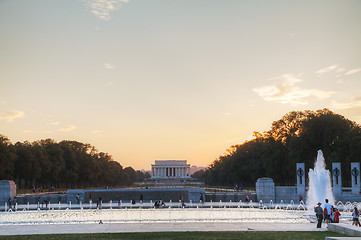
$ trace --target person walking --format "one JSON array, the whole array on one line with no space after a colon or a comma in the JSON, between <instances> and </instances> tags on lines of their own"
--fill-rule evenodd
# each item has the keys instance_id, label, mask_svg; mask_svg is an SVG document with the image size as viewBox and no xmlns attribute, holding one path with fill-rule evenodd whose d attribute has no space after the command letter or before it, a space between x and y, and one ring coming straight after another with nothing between
<instances>
[{"instance_id":1,"label":"person walking","mask_svg":"<svg viewBox=\"0 0 361 240\"><path fill-rule=\"evenodd\" d=\"M317 204L317 207L314 208L315 214L316 212L317 222L317 228L321 228L323 218L323 214L324 214L323 210L321 206L321 204L319 201Z\"/></svg>"}]
</instances>

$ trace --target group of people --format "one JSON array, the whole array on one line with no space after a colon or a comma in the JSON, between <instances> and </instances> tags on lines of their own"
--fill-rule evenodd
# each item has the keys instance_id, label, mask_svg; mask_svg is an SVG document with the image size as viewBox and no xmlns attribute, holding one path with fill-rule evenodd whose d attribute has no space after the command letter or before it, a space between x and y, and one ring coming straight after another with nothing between
<instances>
[{"instance_id":1,"label":"group of people","mask_svg":"<svg viewBox=\"0 0 361 240\"><path fill-rule=\"evenodd\" d=\"M339 223L339 217L341 214L338 210L338 208L333 206L330 204L328 199L325 199L325 204L323 208L320 206L323 205L319 202L318 201L317 207L314 208L318 222L317 220L317 228L321 228L322 222L324 219L326 223Z\"/></svg>"},{"instance_id":2,"label":"group of people","mask_svg":"<svg viewBox=\"0 0 361 240\"><path fill-rule=\"evenodd\" d=\"M161 200L158 200L160 201L156 201L154 204L154 207L157 208L161 208L165 207L165 203Z\"/></svg>"}]
</instances>

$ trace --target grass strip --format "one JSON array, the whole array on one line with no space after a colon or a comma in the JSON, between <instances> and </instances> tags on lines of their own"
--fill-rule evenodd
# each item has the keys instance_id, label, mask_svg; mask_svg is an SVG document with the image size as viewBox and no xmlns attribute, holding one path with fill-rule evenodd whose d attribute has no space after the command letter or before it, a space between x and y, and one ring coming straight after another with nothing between
<instances>
[{"instance_id":1,"label":"grass strip","mask_svg":"<svg viewBox=\"0 0 361 240\"><path fill-rule=\"evenodd\" d=\"M168 239L175 240L200 240L198 239L211 240L222 239L226 240L231 239L254 240L276 240L280 239L301 240L324 240L326 236L341 237L345 237L347 236L338 233L325 231L312 231L308 232L292 231L243 231L237 232L164 232L130 233L108 233L86 234L60 234L38 235L27 235L5 236L0 236L0 240L49 240L71 240L69 239L100 240L118 239L125 240L164 240Z\"/></svg>"}]
</instances>

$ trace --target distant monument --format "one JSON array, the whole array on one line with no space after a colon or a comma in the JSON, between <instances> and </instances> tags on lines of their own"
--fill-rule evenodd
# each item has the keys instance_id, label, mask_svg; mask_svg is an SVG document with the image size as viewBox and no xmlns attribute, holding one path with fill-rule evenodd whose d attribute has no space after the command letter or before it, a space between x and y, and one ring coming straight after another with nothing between
<instances>
[{"instance_id":1,"label":"distant monument","mask_svg":"<svg viewBox=\"0 0 361 240\"><path fill-rule=\"evenodd\" d=\"M155 160L155 164L152 164L151 177L153 179L160 179L158 180L165 179L190 179L190 165L189 163L188 165L186 160Z\"/></svg>"}]
</instances>

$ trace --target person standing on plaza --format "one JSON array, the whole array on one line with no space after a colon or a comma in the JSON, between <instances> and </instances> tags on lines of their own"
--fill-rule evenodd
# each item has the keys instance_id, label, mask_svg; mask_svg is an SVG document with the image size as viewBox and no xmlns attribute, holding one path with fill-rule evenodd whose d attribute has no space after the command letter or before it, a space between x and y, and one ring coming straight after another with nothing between
<instances>
[{"instance_id":1,"label":"person standing on plaza","mask_svg":"<svg viewBox=\"0 0 361 240\"><path fill-rule=\"evenodd\" d=\"M323 210L321 206L321 205L320 201L317 205L318 206L314 208L315 214L316 212L317 222L317 228L321 228L323 218L323 214L324 214Z\"/></svg>"},{"instance_id":2,"label":"person standing on plaza","mask_svg":"<svg viewBox=\"0 0 361 240\"><path fill-rule=\"evenodd\" d=\"M341 214L338 210L338 208L336 207L333 208L334 212L334 221L332 222L337 223L339 223L339 217Z\"/></svg>"},{"instance_id":3,"label":"person standing on plaza","mask_svg":"<svg viewBox=\"0 0 361 240\"><path fill-rule=\"evenodd\" d=\"M361 226L361 225L359 221L359 212L357 208L358 207L354 207L354 210L352 214L353 218L353 222L352 225L359 226Z\"/></svg>"},{"instance_id":4,"label":"person standing on plaza","mask_svg":"<svg viewBox=\"0 0 361 240\"><path fill-rule=\"evenodd\" d=\"M332 205L330 204L328 199L325 199L324 212L325 219L326 223L330 223L331 222L330 217L331 213Z\"/></svg>"},{"instance_id":5,"label":"person standing on plaza","mask_svg":"<svg viewBox=\"0 0 361 240\"><path fill-rule=\"evenodd\" d=\"M12 201L10 197L8 199L8 204L9 210L12 206Z\"/></svg>"}]
</instances>

